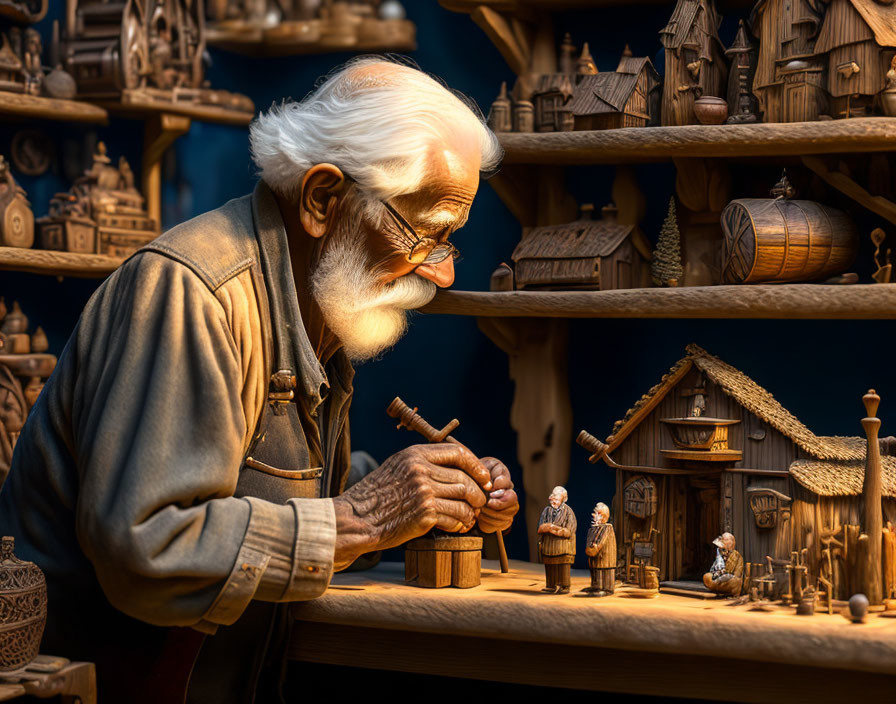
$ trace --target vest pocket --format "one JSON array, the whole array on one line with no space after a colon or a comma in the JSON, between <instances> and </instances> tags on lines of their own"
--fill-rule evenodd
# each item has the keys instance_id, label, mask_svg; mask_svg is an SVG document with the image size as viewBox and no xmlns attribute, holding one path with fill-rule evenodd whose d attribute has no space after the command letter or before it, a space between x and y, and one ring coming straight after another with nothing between
<instances>
[{"instance_id":1,"label":"vest pocket","mask_svg":"<svg viewBox=\"0 0 896 704\"><path fill-rule=\"evenodd\" d=\"M302 469L282 469L257 460L251 456L244 459L244 467L239 481L237 495L253 496L278 503L284 503L291 498L318 498L321 494L321 483L323 472L321 467Z\"/></svg>"}]
</instances>

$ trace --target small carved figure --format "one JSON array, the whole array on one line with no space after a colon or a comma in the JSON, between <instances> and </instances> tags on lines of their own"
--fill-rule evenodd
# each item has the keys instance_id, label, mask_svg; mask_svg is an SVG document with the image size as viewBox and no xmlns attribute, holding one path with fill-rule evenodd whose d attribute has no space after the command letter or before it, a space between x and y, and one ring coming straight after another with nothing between
<instances>
[{"instance_id":1,"label":"small carved figure","mask_svg":"<svg viewBox=\"0 0 896 704\"><path fill-rule=\"evenodd\" d=\"M542 591L551 593L564 594L569 593L570 585L570 571L575 555L575 535L577 524L573 510L567 505L568 493L563 486L555 486L549 497L549 505L543 511L539 520L538 530L539 540L538 544L540 560L545 566L546 586Z\"/></svg>"},{"instance_id":2,"label":"small carved figure","mask_svg":"<svg viewBox=\"0 0 896 704\"><path fill-rule=\"evenodd\" d=\"M25 32L25 47L23 59L23 72L25 80L25 91L33 96L41 93L44 76L42 65L42 46L40 34L32 28L27 28Z\"/></svg>"},{"instance_id":3,"label":"small carved figure","mask_svg":"<svg viewBox=\"0 0 896 704\"><path fill-rule=\"evenodd\" d=\"M742 556L736 549L736 539L730 532L724 532L711 543L717 547L716 558L709 572L703 575L704 585L711 591L721 594L736 596L740 594L742 585L744 565Z\"/></svg>"},{"instance_id":4,"label":"small carved figure","mask_svg":"<svg viewBox=\"0 0 896 704\"><path fill-rule=\"evenodd\" d=\"M613 526L609 521L610 511L606 504L599 502L595 506L592 516L592 524L587 535L585 552L588 557L588 564L591 575L591 585L581 590L595 597L611 595L615 590L615 576L617 560L617 549L615 532Z\"/></svg>"}]
</instances>

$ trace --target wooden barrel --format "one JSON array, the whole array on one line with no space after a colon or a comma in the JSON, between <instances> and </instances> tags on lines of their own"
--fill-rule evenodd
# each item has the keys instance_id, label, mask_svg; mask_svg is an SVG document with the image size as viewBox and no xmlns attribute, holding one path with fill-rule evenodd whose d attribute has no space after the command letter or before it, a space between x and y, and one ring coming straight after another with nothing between
<instances>
[{"instance_id":1,"label":"wooden barrel","mask_svg":"<svg viewBox=\"0 0 896 704\"><path fill-rule=\"evenodd\" d=\"M730 202L721 215L721 224L724 235L722 274L724 283L794 282L824 279L844 272L854 261L858 246L858 234L855 224L846 213L811 201L781 199L741 199Z\"/></svg>"}]
</instances>

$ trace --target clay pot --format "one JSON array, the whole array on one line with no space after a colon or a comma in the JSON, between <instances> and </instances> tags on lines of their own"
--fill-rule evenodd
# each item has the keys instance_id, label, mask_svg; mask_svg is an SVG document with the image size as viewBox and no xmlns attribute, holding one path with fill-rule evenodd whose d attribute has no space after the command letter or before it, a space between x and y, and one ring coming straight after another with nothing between
<instances>
[{"instance_id":1,"label":"clay pot","mask_svg":"<svg viewBox=\"0 0 896 704\"><path fill-rule=\"evenodd\" d=\"M0 672L8 672L23 668L37 656L47 616L47 594L45 578L42 572L34 563L20 560L13 555L14 539L7 536L0 539Z\"/></svg>"},{"instance_id":2,"label":"clay pot","mask_svg":"<svg viewBox=\"0 0 896 704\"><path fill-rule=\"evenodd\" d=\"M696 100L694 110L697 118L701 124L708 125L716 125L723 124L726 120L728 116L728 105L727 101L721 98L710 96L706 96Z\"/></svg>"},{"instance_id":3,"label":"clay pot","mask_svg":"<svg viewBox=\"0 0 896 704\"><path fill-rule=\"evenodd\" d=\"M896 117L896 89L887 89L881 93L881 105L885 115L891 117Z\"/></svg>"}]
</instances>

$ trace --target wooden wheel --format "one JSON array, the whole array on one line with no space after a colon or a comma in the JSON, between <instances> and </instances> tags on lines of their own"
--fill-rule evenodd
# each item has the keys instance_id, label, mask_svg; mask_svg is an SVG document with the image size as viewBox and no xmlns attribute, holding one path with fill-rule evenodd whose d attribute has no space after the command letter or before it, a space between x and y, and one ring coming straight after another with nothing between
<instances>
[{"instance_id":1,"label":"wooden wheel","mask_svg":"<svg viewBox=\"0 0 896 704\"><path fill-rule=\"evenodd\" d=\"M121 40L121 54L120 59L122 87L126 89L138 88L143 86L145 77L149 72L149 50L146 29L144 0L129 0L122 17Z\"/></svg>"}]
</instances>

